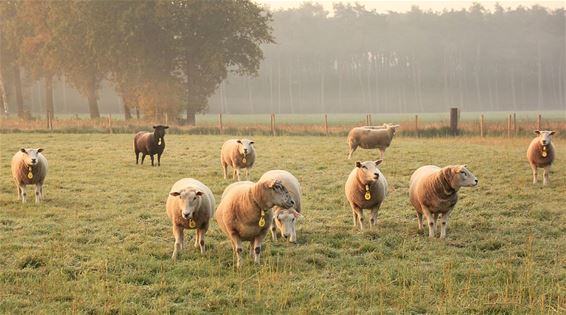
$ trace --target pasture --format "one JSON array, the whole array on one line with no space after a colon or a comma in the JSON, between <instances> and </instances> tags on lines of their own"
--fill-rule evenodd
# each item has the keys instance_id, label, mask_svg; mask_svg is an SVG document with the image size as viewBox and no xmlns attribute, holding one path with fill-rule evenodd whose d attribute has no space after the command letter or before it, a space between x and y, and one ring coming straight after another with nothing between
<instances>
[{"instance_id":1,"label":"pasture","mask_svg":"<svg viewBox=\"0 0 566 315\"><path fill-rule=\"evenodd\" d=\"M556 137L554 141L558 152L547 187L531 184L531 172L525 157L530 138L459 137L455 138L396 138L385 154L385 162L379 167L389 182L389 193L378 215L378 227L361 232L353 228L351 211L344 195L344 183L356 160L376 159L377 150L357 150L351 160L346 159L348 150L345 137L284 136L280 137L254 136L257 158L252 174L255 181L269 169L286 169L302 182L304 218L298 222L298 244L272 242L268 235L264 243L261 266L256 267L245 250L243 267L236 271L230 243L214 221L206 237L208 250L203 257L192 245L193 231L186 238L187 246L176 263L171 261L174 240L165 210L165 201L171 185L181 177L193 177L209 185L218 203L223 190L231 181L223 180L219 159L220 146L229 136L167 135L162 167L136 165L132 146L133 134L1 134L0 143L0 313L190 313L281 313L304 314L337 313L441 313L541 313L558 314L566 312L566 140ZM465 163L479 179L478 187L460 189L460 200L451 216L446 240L430 239L417 233L416 215L408 200L408 184L411 173L422 164L443 165ZM45 200L39 205L18 203L10 172L10 158L22 146L43 147L50 166L44 188Z\"/></svg>"}]
</instances>

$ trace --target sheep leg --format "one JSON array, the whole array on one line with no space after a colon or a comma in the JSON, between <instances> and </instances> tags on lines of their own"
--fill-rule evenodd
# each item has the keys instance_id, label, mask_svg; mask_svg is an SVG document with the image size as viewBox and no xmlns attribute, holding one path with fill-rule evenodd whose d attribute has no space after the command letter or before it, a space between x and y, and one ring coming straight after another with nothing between
<instances>
[{"instance_id":1,"label":"sheep leg","mask_svg":"<svg viewBox=\"0 0 566 315\"><path fill-rule=\"evenodd\" d=\"M21 185L20 187L21 193L21 197L22 203L25 203L26 201L26 195L27 195L26 191L26 187L25 185Z\"/></svg>"},{"instance_id":2,"label":"sheep leg","mask_svg":"<svg viewBox=\"0 0 566 315\"><path fill-rule=\"evenodd\" d=\"M418 226L418 231L419 233L423 233L423 214L417 212Z\"/></svg>"},{"instance_id":3,"label":"sheep leg","mask_svg":"<svg viewBox=\"0 0 566 315\"><path fill-rule=\"evenodd\" d=\"M359 225L360 230L363 230L363 209L360 208L353 205L351 205L354 217L354 223L355 227L358 223Z\"/></svg>"},{"instance_id":4,"label":"sheep leg","mask_svg":"<svg viewBox=\"0 0 566 315\"><path fill-rule=\"evenodd\" d=\"M236 255L236 267L239 268L241 267L242 253L243 252L242 243L240 238L237 234L236 232L232 232L229 236L230 239L232 244L233 250Z\"/></svg>"},{"instance_id":5,"label":"sheep leg","mask_svg":"<svg viewBox=\"0 0 566 315\"><path fill-rule=\"evenodd\" d=\"M433 213L433 216L435 224L434 228L434 232L436 235L438 228L438 224L435 223L438 222L439 213Z\"/></svg>"},{"instance_id":6,"label":"sheep leg","mask_svg":"<svg viewBox=\"0 0 566 315\"><path fill-rule=\"evenodd\" d=\"M158 153L157 158L158 162L158 166L160 166L160 159L161 155L162 154Z\"/></svg>"},{"instance_id":7,"label":"sheep leg","mask_svg":"<svg viewBox=\"0 0 566 315\"><path fill-rule=\"evenodd\" d=\"M142 153L141 164L142 166L144 161L144 160L146 156L146 154L144 153Z\"/></svg>"},{"instance_id":8,"label":"sheep leg","mask_svg":"<svg viewBox=\"0 0 566 315\"><path fill-rule=\"evenodd\" d=\"M233 169L232 176L233 174L232 178L233 180L236 179L236 173L237 171L235 167L233 167Z\"/></svg>"},{"instance_id":9,"label":"sheep leg","mask_svg":"<svg viewBox=\"0 0 566 315\"><path fill-rule=\"evenodd\" d=\"M38 204L40 200L40 198L41 184L37 183L35 186L35 203Z\"/></svg>"},{"instance_id":10,"label":"sheep leg","mask_svg":"<svg viewBox=\"0 0 566 315\"><path fill-rule=\"evenodd\" d=\"M150 154L151 161L151 165L154 166L154 155L152 154Z\"/></svg>"},{"instance_id":11,"label":"sheep leg","mask_svg":"<svg viewBox=\"0 0 566 315\"><path fill-rule=\"evenodd\" d=\"M179 252L182 250L184 239L183 227L177 225L173 225L173 234L175 238L174 249L172 256L172 260L176 260L179 254Z\"/></svg>"},{"instance_id":12,"label":"sheep leg","mask_svg":"<svg viewBox=\"0 0 566 315\"><path fill-rule=\"evenodd\" d=\"M441 229L440 238L443 239L446 237L446 234L448 222L450 212L446 212L448 213L444 213L441 218Z\"/></svg>"},{"instance_id":13,"label":"sheep leg","mask_svg":"<svg viewBox=\"0 0 566 315\"><path fill-rule=\"evenodd\" d=\"M246 179L249 180L250 180L251 176L251 168L246 168Z\"/></svg>"},{"instance_id":14,"label":"sheep leg","mask_svg":"<svg viewBox=\"0 0 566 315\"><path fill-rule=\"evenodd\" d=\"M260 237L256 237L254 240L253 244L254 250L254 262L257 266L258 265L260 264L260 260L261 248L262 238Z\"/></svg>"},{"instance_id":15,"label":"sheep leg","mask_svg":"<svg viewBox=\"0 0 566 315\"><path fill-rule=\"evenodd\" d=\"M380 153L380 159L383 159L385 154L385 150L383 149L379 149Z\"/></svg>"},{"instance_id":16,"label":"sheep leg","mask_svg":"<svg viewBox=\"0 0 566 315\"><path fill-rule=\"evenodd\" d=\"M429 211L429 210L424 207L422 209L423 213L427 220L429 227L429 238L434 238L435 234L436 227L435 224L435 220L433 216Z\"/></svg>"},{"instance_id":17,"label":"sheep leg","mask_svg":"<svg viewBox=\"0 0 566 315\"><path fill-rule=\"evenodd\" d=\"M537 182L537 173L538 171L536 165L532 164L531 165L533 177L533 184L536 184Z\"/></svg>"},{"instance_id":18,"label":"sheep leg","mask_svg":"<svg viewBox=\"0 0 566 315\"><path fill-rule=\"evenodd\" d=\"M550 170L550 166L546 166L545 168L544 166L543 181L543 185L547 185L549 182L549 176Z\"/></svg>"},{"instance_id":19,"label":"sheep leg","mask_svg":"<svg viewBox=\"0 0 566 315\"><path fill-rule=\"evenodd\" d=\"M236 178L237 176L237 181L238 181L242 180L240 178L240 172L241 172L239 167L237 167L236 169L235 167Z\"/></svg>"},{"instance_id":20,"label":"sheep leg","mask_svg":"<svg viewBox=\"0 0 566 315\"><path fill-rule=\"evenodd\" d=\"M354 152L357 149L357 145L350 145L350 149L348 157L348 159L351 159L351 157Z\"/></svg>"},{"instance_id":21,"label":"sheep leg","mask_svg":"<svg viewBox=\"0 0 566 315\"><path fill-rule=\"evenodd\" d=\"M17 195L19 201L21 198L21 191L20 187L18 183L16 183Z\"/></svg>"},{"instance_id":22,"label":"sheep leg","mask_svg":"<svg viewBox=\"0 0 566 315\"><path fill-rule=\"evenodd\" d=\"M277 241L277 235L276 237L277 232L276 229L275 216L272 221L270 229L272 238L272 241Z\"/></svg>"},{"instance_id":23,"label":"sheep leg","mask_svg":"<svg viewBox=\"0 0 566 315\"><path fill-rule=\"evenodd\" d=\"M197 229L197 233L196 234L198 242L198 246L200 247L201 254L204 254L205 252L205 243L204 239L205 233L206 231L203 229Z\"/></svg>"},{"instance_id":24,"label":"sheep leg","mask_svg":"<svg viewBox=\"0 0 566 315\"><path fill-rule=\"evenodd\" d=\"M227 179L227 166L229 165L222 163L221 163L223 170L224 179Z\"/></svg>"},{"instance_id":25,"label":"sheep leg","mask_svg":"<svg viewBox=\"0 0 566 315\"><path fill-rule=\"evenodd\" d=\"M135 152L136 156L136 165L138 165L139 155L140 152L135 151L137 152Z\"/></svg>"},{"instance_id":26,"label":"sheep leg","mask_svg":"<svg viewBox=\"0 0 566 315\"><path fill-rule=\"evenodd\" d=\"M378 210L380 206L379 204L378 206L374 208L371 210L370 227L377 225L377 218Z\"/></svg>"}]
</instances>

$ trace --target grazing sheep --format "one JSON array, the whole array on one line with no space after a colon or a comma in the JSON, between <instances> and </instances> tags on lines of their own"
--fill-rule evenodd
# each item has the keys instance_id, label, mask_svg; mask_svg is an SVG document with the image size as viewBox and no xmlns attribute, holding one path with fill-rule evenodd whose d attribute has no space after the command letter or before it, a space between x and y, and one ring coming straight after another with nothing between
<instances>
[{"instance_id":1,"label":"grazing sheep","mask_svg":"<svg viewBox=\"0 0 566 315\"><path fill-rule=\"evenodd\" d=\"M237 180L240 181L240 168L246 168L246 179L250 180L251 174L251 169L255 161L255 149L253 145L255 142L248 139L230 139L223 144L221 151L221 163L224 175L224 179L227 179L227 169L230 165L233 169L233 179L237 177Z\"/></svg>"},{"instance_id":2,"label":"grazing sheep","mask_svg":"<svg viewBox=\"0 0 566 315\"><path fill-rule=\"evenodd\" d=\"M143 165L144 160L146 155L150 155L151 161L151 165L154 166L154 155L157 154L158 166L160 166L160 159L165 147L165 143L164 139L165 133L165 129L169 128L168 126L158 125L152 127L155 129L153 133L145 132L139 131L141 132L136 133L134 140L134 149L136 156L136 164L138 164L139 157L139 153L142 153L141 164Z\"/></svg>"},{"instance_id":3,"label":"grazing sheep","mask_svg":"<svg viewBox=\"0 0 566 315\"><path fill-rule=\"evenodd\" d=\"M12 176L16 184L18 199L18 201L21 197L22 203L26 203L26 185L30 185L35 184L35 203L39 203L40 200L43 199L43 185L47 174L48 166L47 159L40 153L44 150L40 148L36 149L29 149L21 148L13 157L11 161L11 168Z\"/></svg>"},{"instance_id":4,"label":"grazing sheep","mask_svg":"<svg viewBox=\"0 0 566 315\"><path fill-rule=\"evenodd\" d=\"M385 124L382 126L370 126L358 127L351 129L348 135L348 142L350 150L348 157L350 159L354 151L359 147L366 149L373 149L378 148L380 151L380 159L384 158L385 149L389 147L393 138L396 133L396 129L400 127L399 125Z\"/></svg>"},{"instance_id":5,"label":"grazing sheep","mask_svg":"<svg viewBox=\"0 0 566 315\"><path fill-rule=\"evenodd\" d=\"M551 136L555 134L555 131L543 131L535 130L534 132L538 136L532 140L528 148L527 154L527 158L532 169L533 177L533 184L537 184L537 168L544 168L543 181L543 185L548 185L550 169L555 157L555 150L554 145L551 141Z\"/></svg>"},{"instance_id":6,"label":"grazing sheep","mask_svg":"<svg viewBox=\"0 0 566 315\"><path fill-rule=\"evenodd\" d=\"M201 254L204 254L205 248L204 236L208 229L210 220L214 214L215 204L215 199L210 189L200 181L190 178L183 178L176 182L171 189L166 204L167 216L171 218L175 240L174 251L171 259L175 260L178 256L179 251L182 250L184 239L184 229L196 229L196 231L194 247L200 247Z\"/></svg>"},{"instance_id":7,"label":"grazing sheep","mask_svg":"<svg viewBox=\"0 0 566 315\"><path fill-rule=\"evenodd\" d=\"M352 209L354 226L359 225L360 230L363 230L363 209L371 209L370 227L377 223L377 213L386 196L388 187L386 179L377 167L384 160L377 160L375 161L367 161L363 162L357 161L354 168L347 179L345 186L345 193L348 201Z\"/></svg>"},{"instance_id":8,"label":"grazing sheep","mask_svg":"<svg viewBox=\"0 0 566 315\"><path fill-rule=\"evenodd\" d=\"M455 165L442 168L432 165L427 165L419 168L411 175L409 193L410 201L417 211L419 233L423 231L423 213L426 218L429 226L429 237L433 238L436 231L436 224L439 214L441 214L441 238L445 238L449 216L457 202L458 198L458 190L462 187L476 186L479 180L467 169L466 165Z\"/></svg>"},{"instance_id":9,"label":"grazing sheep","mask_svg":"<svg viewBox=\"0 0 566 315\"><path fill-rule=\"evenodd\" d=\"M272 238L275 242L277 240L276 231L277 227L281 231L281 236L290 242L295 243L296 241L296 235L295 226L297 218L301 215L301 191L298 179L289 172L282 170L271 170L262 175L259 181L264 180L273 179L280 180L282 183L288 190L295 203L293 207L289 209L285 209L278 206L273 206L273 218L271 226L271 232Z\"/></svg>"},{"instance_id":10,"label":"grazing sheep","mask_svg":"<svg viewBox=\"0 0 566 315\"><path fill-rule=\"evenodd\" d=\"M248 181L233 183L226 188L221 201L215 213L215 218L222 231L227 235L230 240L234 252L237 256L237 267L241 267L242 241L249 241L254 254L254 262L259 265L260 259L261 245L269 229L272 218L272 213L271 208L274 206L279 206L283 208L290 208L295 204L286 187L278 180L262 180L255 183Z\"/></svg>"}]
</instances>

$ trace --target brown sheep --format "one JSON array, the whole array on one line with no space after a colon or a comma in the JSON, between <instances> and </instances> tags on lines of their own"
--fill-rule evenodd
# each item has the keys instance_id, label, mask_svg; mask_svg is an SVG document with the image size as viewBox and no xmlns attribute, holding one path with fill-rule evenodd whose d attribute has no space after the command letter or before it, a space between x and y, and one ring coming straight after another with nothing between
<instances>
[{"instance_id":1,"label":"brown sheep","mask_svg":"<svg viewBox=\"0 0 566 315\"><path fill-rule=\"evenodd\" d=\"M40 200L43 199L43 185L47 174L48 166L47 160L41 153L44 149L29 149L21 148L13 157L11 161L11 168L12 176L15 182L17 190L18 201L21 197L22 203L26 203L26 185L35 185L35 203L39 203Z\"/></svg>"},{"instance_id":2,"label":"brown sheep","mask_svg":"<svg viewBox=\"0 0 566 315\"><path fill-rule=\"evenodd\" d=\"M363 162L357 161L356 166L349 175L345 185L345 193L348 201L352 209L354 226L359 225L360 230L363 230L363 209L371 209L371 213L370 226L377 224L377 213L386 196L388 188L387 180L376 166L381 164L383 160L376 161L367 161Z\"/></svg>"},{"instance_id":3,"label":"brown sheep","mask_svg":"<svg viewBox=\"0 0 566 315\"><path fill-rule=\"evenodd\" d=\"M467 168L466 165L461 165L447 166L443 168L431 165L421 167L414 172L410 179L409 196L411 204L415 207L417 213L419 233L423 231L423 214L426 218L429 226L429 237L433 238L436 231L436 222L440 214L442 222L440 238L445 238L449 216L458 200L458 192L461 187L477 186L478 180Z\"/></svg>"},{"instance_id":4,"label":"brown sheep","mask_svg":"<svg viewBox=\"0 0 566 315\"><path fill-rule=\"evenodd\" d=\"M151 161L151 165L154 166L154 155L157 154L158 166L160 166L160 159L165 147L165 143L164 139L165 133L165 129L169 128L168 126L158 125L152 127L155 129L153 133L145 132L139 131L141 132L136 133L134 140L134 149L136 157L136 164L138 164L139 154L142 153L141 165L143 165L144 160L146 155L150 155Z\"/></svg>"},{"instance_id":5,"label":"brown sheep","mask_svg":"<svg viewBox=\"0 0 566 315\"><path fill-rule=\"evenodd\" d=\"M354 151L359 147L366 149L373 149L378 148L380 151L380 159L383 159L385 151L390 145L393 138L396 133L396 129L400 127L399 125L385 124L382 126L371 126L357 127L350 130L347 141L350 149L348 159L350 159Z\"/></svg>"},{"instance_id":6,"label":"brown sheep","mask_svg":"<svg viewBox=\"0 0 566 315\"><path fill-rule=\"evenodd\" d=\"M254 254L254 260L257 265L260 261L261 245L270 227L270 223L272 219L272 207L277 206L285 208L290 208L295 204L289 192L283 184L278 180L262 180L256 183L253 183L249 181L237 182L230 185L225 189L222 199L216 210L215 218L222 231L227 235L230 240L234 252L237 256L236 267L241 267L241 257L243 250L242 245L242 241L249 241Z\"/></svg>"},{"instance_id":7,"label":"brown sheep","mask_svg":"<svg viewBox=\"0 0 566 315\"><path fill-rule=\"evenodd\" d=\"M551 136L555 134L555 131L543 131L535 130L534 132L538 136L532 140L527 151L527 158L532 169L533 179L533 184L537 184L537 172L538 168L544 168L543 181L543 185L547 185L549 181L549 175L551 166L555 158L555 147L551 140Z\"/></svg>"}]
</instances>

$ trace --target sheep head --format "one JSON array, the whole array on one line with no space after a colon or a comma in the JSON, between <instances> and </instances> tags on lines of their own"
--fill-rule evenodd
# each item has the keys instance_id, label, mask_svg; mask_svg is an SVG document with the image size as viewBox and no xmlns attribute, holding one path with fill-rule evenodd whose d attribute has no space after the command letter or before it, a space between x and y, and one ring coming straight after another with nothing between
<instances>
[{"instance_id":1,"label":"sheep head","mask_svg":"<svg viewBox=\"0 0 566 315\"><path fill-rule=\"evenodd\" d=\"M44 150L42 148L34 149L29 149L21 148L20 151L25 154L24 155L24 162L28 165L35 165L39 163L39 159L38 154Z\"/></svg>"},{"instance_id":2,"label":"sheep head","mask_svg":"<svg viewBox=\"0 0 566 315\"><path fill-rule=\"evenodd\" d=\"M203 192L197 189L193 188L186 188L175 192L171 192L170 195L179 198L181 203L181 214L183 218L188 219L192 219L195 212L200 206L202 199Z\"/></svg>"}]
</instances>

